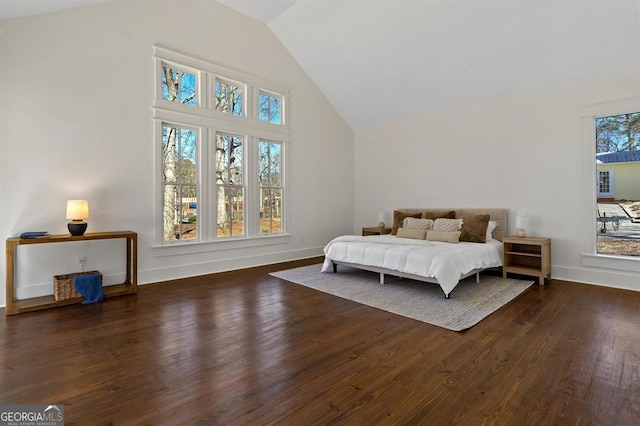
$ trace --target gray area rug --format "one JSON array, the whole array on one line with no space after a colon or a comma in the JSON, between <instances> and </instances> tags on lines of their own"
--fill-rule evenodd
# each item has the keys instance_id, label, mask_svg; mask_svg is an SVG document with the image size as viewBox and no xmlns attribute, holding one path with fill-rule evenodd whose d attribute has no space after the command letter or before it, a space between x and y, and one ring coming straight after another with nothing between
<instances>
[{"instance_id":1,"label":"gray area rug","mask_svg":"<svg viewBox=\"0 0 640 426\"><path fill-rule=\"evenodd\" d=\"M473 326L515 298L532 285L534 281L511 279L503 279L497 276L482 274L478 285L474 275L462 280L452 292L450 299L445 299L444 294L439 285L385 276L385 285L379 284L379 274L343 266L338 266L338 273L326 272L322 273L320 264L274 272L270 274L275 277L396 314L455 331L461 331Z\"/></svg>"}]
</instances>

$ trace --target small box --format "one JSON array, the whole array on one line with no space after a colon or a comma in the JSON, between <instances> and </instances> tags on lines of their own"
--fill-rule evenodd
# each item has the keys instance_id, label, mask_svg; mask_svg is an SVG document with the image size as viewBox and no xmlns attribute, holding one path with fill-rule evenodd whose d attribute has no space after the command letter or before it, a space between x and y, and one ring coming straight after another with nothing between
<instances>
[{"instance_id":1,"label":"small box","mask_svg":"<svg viewBox=\"0 0 640 426\"><path fill-rule=\"evenodd\" d=\"M58 301L83 297L76 289L74 285L74 276L91 275L102 275L99 271L95 270L93 271L79 272L75 273L53 276L53 286L54 290L53 295L55 300Z\"/></svg>"}]
</instances>

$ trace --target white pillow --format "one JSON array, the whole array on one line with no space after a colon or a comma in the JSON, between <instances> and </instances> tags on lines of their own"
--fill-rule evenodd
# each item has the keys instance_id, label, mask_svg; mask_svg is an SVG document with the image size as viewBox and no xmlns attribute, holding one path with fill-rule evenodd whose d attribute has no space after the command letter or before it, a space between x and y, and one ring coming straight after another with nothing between
<instances>
[{"instance_id":1,"label":"white pillow","mask_svg":"<svg viewBox=\"0 0 640 426\"><path fill-rule=\"evenodd\" d=\"M450 232L459 231L462 227L463 219L451 219L439 218L434 220L433 229L435 231Z\"/></svg>"},{"instance_id":2,"label":"white pillow","mask_svg":"<svg viewBox=\"0 0 640 426\"><path fill-rule=\"evenodd\" d=\"M407 229L402 227L398 228L396 236L400 238L404 238L419 239L424 240L428 231L425 229Z\"/></svg>"},{"instance_id":3,"label":"white pillow","mask_svg":"<svg viewBox=\"0 0 640 426\"><path fill-rule=\"evenodd\" d=\"M493 238L492 237L492 233L495 229L497 226L497 222L495 221L489 221L488 224L486 234L486 242L490 242Z\"/></svg>"},{"instance_id":4,"label":"white pillow","mask_svg":"<svg viewBox=\"0 0 640 426\"><path fill-rule=\"evenodd\" d=\"M462 231L454 231L450 232L429 230L427 233L426 239L430 241L436 241L452 243L458 243Z\"/></svg>"},{"instance_id":5,"label":"white pillow","mask_svg":"<svg viewBox=\"0 0 640 426\"><path fill-rule=\"evenodd\" d=\"M421 219L410 217L406 217L403 221L403 228L408 229L421 229L428 230L433 228L433 219Z\"/></svg>"}]
</instances>

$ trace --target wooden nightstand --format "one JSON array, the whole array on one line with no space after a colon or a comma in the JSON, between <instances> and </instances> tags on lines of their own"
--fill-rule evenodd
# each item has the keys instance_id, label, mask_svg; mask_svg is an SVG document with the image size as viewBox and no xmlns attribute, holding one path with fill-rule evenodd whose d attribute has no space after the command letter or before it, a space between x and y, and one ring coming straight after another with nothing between
<instances>
[{"instance_id":1,"label":"wooden nightstand","mask_svg":"<svg viewBox=\"0 0 640 426\"><path fill-rule=\"evenodd\" d=\"M384 227L385 228L375 227L363 227L362 230L362 236L377 235L383 235L390 234L392 229Z\"/></svg>"},{"instance_id":2,"label":"wooden nightstand","mask_svg":"<svg viewBox=\"0 0 640 426\"><path fill-rule=\"evenodd\" d=\"M503 278L506 278L508 272L524 275L539 277L539 285L544 285L545 276L551 278L551 251L549 238L529 237L505 237L503 240Z\"/></svg>"}]
</instances>

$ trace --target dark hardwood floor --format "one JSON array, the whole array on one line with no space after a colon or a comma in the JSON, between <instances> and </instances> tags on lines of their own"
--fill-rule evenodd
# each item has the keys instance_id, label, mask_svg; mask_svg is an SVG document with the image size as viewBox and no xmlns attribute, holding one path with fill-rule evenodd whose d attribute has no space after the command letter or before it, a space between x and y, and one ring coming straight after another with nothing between
<instances>
[{"instance_id":1,"label":"dark hardwood floor","mask_svg":"<svg viewBox=\"0 0 640 426\"><path fill-rule=\"evenodd\" d=\"M314 259L142 286L137 295L111 299L95 305L77 305L6 317L0 326L1 355L0 404L64 404L66 424L244 424L307 425L311 424L548 425L640 425L640 293L558 281L534 287L468 331L457 333L361 305L268 276L272 271L319 262Z\"/></svg>"}]
</instances>

